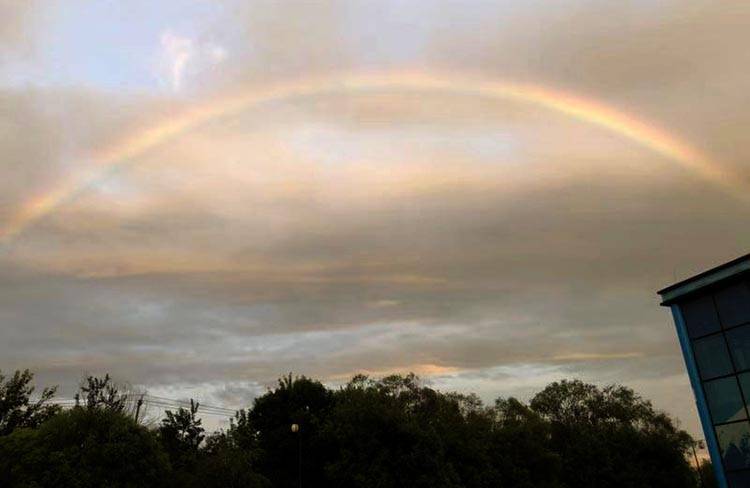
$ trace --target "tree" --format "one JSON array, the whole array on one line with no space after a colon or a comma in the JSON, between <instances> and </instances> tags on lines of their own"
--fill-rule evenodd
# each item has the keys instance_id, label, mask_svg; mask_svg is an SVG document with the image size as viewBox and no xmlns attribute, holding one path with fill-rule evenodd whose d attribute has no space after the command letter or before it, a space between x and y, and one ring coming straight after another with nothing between
<instances>
[{"instance_id":1,"label":"tree","mask_svg":"<svg viewBox=\"0 0 750 488\"><path fill-rule=\"evenodd\" d=\"M205 430L202 426L202 420L197 417L197 414L200 404L192 399L190 399L190 409L179 408L176 413L169 410L165 412L166 418L162 420L160 431L163 437L175 440L184 450L193 451L198 449L205 436L204 434Z\"/></svg>"},{"instance_id":2,"label":"tree","mask_svg":"<svg viewBox=\"0 0 750 488\"><path fill-rule=\"evenodd\" d=\"M698 486L701 488L718 488L718 484L714 470L712 464L710 460L704 459L700 464L698 468L695 469ZM702 485L699 483L703 483Z\"/></svg>"},{"instance_id":3,"label":"tree","mask_svg":"<svg viewBox=\"0 0 750 488\"><path fill-rule=\"evenodd\" d=\"M228 432L220 431L206 437L201 418L197 417L200 404L191 400L189 409L181 408L176 412L166 411L158 431L160 439L171 460L174 472L171 481L171 486L182 488L198 487L203 488L265 488L270 486L269 481L255 470L258 454L254 438L250 434L246 411L238 412L232 420Z\"/></svg>"},{"instance_id":4,"label":"tree","mask_svg":"<svg viewBox=\"0 0 750 488\"><path fill-rule=\"evenodd\" d=\"M224 437L229 444L239 449L259 454L259 436L260 432L254 426L250 416L250 410L242 409L234 413L234 417L230 419L230 425L228 430Z\"/></svg>"},{"instance_id":5,"label":"tree","mask_svg":"<svg viewBox=\"0 0 750 488\"><path fill-rule=\"evenodd\" d=\"M122 413L125 411L127 403L127 395L120 393L118 388L113 382L109 375L108 373L102 378L91 376L87 376L79 388L79 392L76 396L76 402L78 405L82 392L86 409L103 409Z\"/></svg>"},{"instance_id":6,"label":"tree","mask_svg":"<svg viewBox=\"0 0 750 488\"><path fill-rule=\"evenodd\" d=\"M414 374L405 376L393 375L378 381L358 375L344 388L335 393L335 405L326 428L326 436L333 444L336 455L329 459L326 470L331 486L368 488L373 487L458 487L475 488L500 486L501 478L492 455L493 417L476 395L444 394L423 385Z\"/></svg>"},{"instance_id":7,"label":"tree","mask_svg":"<svg viewBox=\"0 0 750 488\"><path fill-rule=\"evenodd\" d=\"M167 410L159 428L159 436L174 466L181 467L191 466L195 464L200 446L205 436L202 420L197 417L199 404L191 399L189 410L181 407L175 412Z\"/></svg>"},{"instance_id":8,"label":"tree","mask_svg":"<svg viewBox=\"0 0 750 488\"><path fill-rule=\"evenodd\" d=\"M306 486L326 486L323 467L327 459L333 456L326 441L320 433L332 405L333 399L332 393L319 382L307 378L303 376L294 378L290 374L280 379L276 388L255 399L252 409L247 414L246 427L252 426L255 431L259 453L258 468L271 482L275 488L298 487L298 466L300 463ZM294 422L300 426L299 432L293 433L290 427ZM301 451L301 463L299 457Z\"/></svg>"},{"instance_id":9,"label":"tree","mask_svg":"<svg viewBox=\"0 0 750 488\"><path fill-rule=\"evenodd\" d=\"M501 480L500 486L510 486L520 488L562 487L561 478L562 460L560 454L550 449L550 441L552 433L550 423L526 405L512 397L507 399L497 399L493 411L495 422L491 438L491 457Z\"/></svg>"},{"instance_id":10,"label":"tree","mask_svg":"<svg viewBox=\"0 0 750 488\"><path fill-rule=\"evenodd\" d=\"M171 477L168 459L154 435L125 414L111 410L76 407L53 417L34 429L20 429L8 436L0 438L0 487L74 487L78 488L111 487L160 487Z\"/></svg>"},{"instance_id":11,"label":"tree","mask_svg":"<svg viewBox=\"0 0 750 488\"><path fill-rule=\"evenodd\" d=\"M36 388L31 384L34 375L27 369L23 371L17 371L10 377L4 376L0 370L0 436L10 435L14 430L21 428L31 428L36 427L54 415L60 412L60 406L48 404L56 392L56 387L44 388L36 401L32 401L31 397Z\"/></svg>"},{"instance_id":12,"label":"tree","mask_svg":"<svg viewBox=\"0 0 750 488\"><path fill-rule=\"evenodd\" d=\"M204 446L200 451L194 473L192 485L182 485L206 488L267 488L271 486L267 478L257 473L256 469L257 457L257 450L250 446L246 445L235 437L234 432L230 426L229 432L219 432L206 437Z\"/></svg>"},{"instance_id":13,"label":"tree","mask_svg":"<svg viewBox=\"0 0 750 488\"><path fill-rule=\"evenodd\" d=\"M549 385L531 400L529 408L551 423L551 446L561 457L563 465L563 480L567 486L594 486L603 488L654 487L664 488L694 486L694 476L686 458L692 438L687 433L677 428L667 415L654 409L650 402L644 400L627 387L614 385L601 388L575 380L565 380Z\"/></svg>"},{"instance_id":14,"label":"tree","mask_svg":"<svg viewBox=\"0 0 750 488\"><path fill-rule=\"evenodd\" d=\"M685 457L693 440L663 413L628 388L614 385L602 388L575 380L550 384L527 404L513 398L501 398L488 407L474 394L442 393L424 384L414 374L388 376L377 381L358 374L345 386L334 391L311 379L289 375L280 379L276 388L255 399L251 408L237 411L227 430L207 435L199 417L199 404L191 399L189 407L167 412L156 430L141 427L127 412L127 395L121 394L108 376L86 378L79 393L79 406L54 416L57 408L44 409L55 390L45 390L39 403L31 402L30 372L17 372L12 379L0 381L1 425L12 433L0 438L0 486L44 487L49 486L158 486L187 488L288 488L297 487L302 472L303 486L361 488L507 488L695 488L698 476ZM708 482L710 465L704 464L700 469Z\"/></svg>"}]
</instances>

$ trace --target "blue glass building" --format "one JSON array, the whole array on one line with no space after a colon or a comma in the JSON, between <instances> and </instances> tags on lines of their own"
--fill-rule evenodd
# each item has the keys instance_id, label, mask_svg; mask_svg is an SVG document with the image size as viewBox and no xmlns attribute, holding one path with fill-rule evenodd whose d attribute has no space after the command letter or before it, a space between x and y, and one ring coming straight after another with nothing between
<instances>
[{"instance_id":1,"label":"blue glass building","mask_svg":"<svg viewBox=\"0 0 750 488\"><path fill-rule=\"evenodd\" d=\"M721 488L750 488L750 254L658 291L665 305L671 309L702 424L707 445Z\"/></svg>"}]
</instances>

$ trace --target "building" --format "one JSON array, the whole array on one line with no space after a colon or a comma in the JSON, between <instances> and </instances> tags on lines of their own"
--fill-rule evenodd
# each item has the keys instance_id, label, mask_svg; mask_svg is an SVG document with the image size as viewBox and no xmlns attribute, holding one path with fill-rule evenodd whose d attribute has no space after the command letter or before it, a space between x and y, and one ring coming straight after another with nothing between
<instances>
[{"instance_id":1,"label":"building","mask_svg":"<svg viewBox=\"0 0 750 488\"><path fill-rule=\"evenodd\" d=\"M663 300L662 305L670 307L693 390L708 449L715 469L720 488L750 488L750 254L658 291Z\"/></svg>"}]
</instances>

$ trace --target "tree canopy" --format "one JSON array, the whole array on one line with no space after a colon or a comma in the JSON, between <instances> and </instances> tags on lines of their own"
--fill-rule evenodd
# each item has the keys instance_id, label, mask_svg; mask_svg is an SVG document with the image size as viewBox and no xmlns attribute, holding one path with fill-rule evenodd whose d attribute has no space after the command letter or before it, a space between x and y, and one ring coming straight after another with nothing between
<instances>
[{"instance_id":1,"label":"tree canopy","mask_svg":"<svg viewBox=\"0 0 750 488\"><path fill-rule=\"evenodd\" d=\"M685 458L693 440L686 432L679 430L667 415L654 409L650 402L644 400L629 388L614 385L601 388L577 380L554 382L531 399L530 408L549 422L551 434L550 446L563 460L562 479L567 486L590 486L619 488L648 486L675 487L689 486L695 476Z\"/></svg>"},{"instance_id":2,"label":"tree canopy","mask_svg":"<svg viewBox=\"0 0 750 488\"><path fill-rule=\"evenodd\" d=\"M171 469L167 457L157 439L145 428L136 424L134 420L118 412L100 409L92 410L80 408L75 408L55 416L35 429L21 429L0 440L0 486L21 486L110 487L159 486L162 480L169 479Z\"/></svg>"},{"instance_id":3,"label":"tree canopy","mask_svg":"<svg viewBox=\"0 0 750 488\"><path fill-rule=\"evenodd\" d=\"M45 389L39 401L31 402L31 374L19 371L0 386L0 392L13 391L13 407L0 410L0 419L15 419L0 437L0 486L108 486L297 488L301 477L304 487L391 488L412 487L478 488L697 487L698 472L692 469L687 457L693 440L668 417L627 387L616 385L600 387L573 379L552 383L525 403L515 398L501 398L486 406L476 395L439 392L411 375L373 379L359 375L341 387L330 389L317 380L289 375L234 416L225 430L206 433L199 416L199 403L191 401L189 407L167 412L156 428L141 426L124 406L124 399L108 378L87 377L80 390L85 402L64 413L46 404L55 390ZM710 466L701 466L702 476L710 475Z\"/></svg>"},{"instance_id":4,"label":"tree canopy","mask_svg":"<svg viewBox=\"0 0 750 488\"><path fill-rule=\"evenodd\" d=\"M57 388L44 388L36 401L31 399L36 388L31 384L34 375L28 370L16 371L12 376L6 377L0 369L0 436L8 435L18 428L36 427L49 418L60 411L59 407L47 403L55 394Z\"/></svg>"}]
</instances>

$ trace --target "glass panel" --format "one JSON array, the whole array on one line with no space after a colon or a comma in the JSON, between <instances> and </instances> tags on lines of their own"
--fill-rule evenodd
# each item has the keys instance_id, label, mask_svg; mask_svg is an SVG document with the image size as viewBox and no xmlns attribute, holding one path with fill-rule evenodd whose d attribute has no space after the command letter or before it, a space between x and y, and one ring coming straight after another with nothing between
<instances>
[{"instance_id":1,"label":"glass panel","mask_svg":"<svg viewBox=\"0 0 750 488\"><path fill-rule=\"evenodd\" d=\"M686 323L688 333L691 338L706 335L720 330L720 323L714 305L712 297L709 295L680 304L680 308Z\"/></svg>"},{"instance_id":2,"label":"glass panel","mask_svg":"<svg viewBox=\"0 0 750 488\"><path fill-rule=\"evenodd\" d=\"M708 402L712 418L714 423L723 423L747 418L740 390L737 381L734 376L704 383L704 387Z\"/></svg>"},{"instance_id":3,"label":"glass panel","mask_svg":"<svg viewBox=\"0 0 750 488\"><path fill-rule=\"evenodd\" d=\"M727 374L732 373L733 369L725 341L722 334L718 334L710 337L694 341L693 346L695 356L702 379L708 379Z\"/></svg>"},{"instance_id":4,"label":"glass panel","mask_svg":"<svg viewBox=\"0 0 750 488\"><path fill-rule=\"evenodd\" d=\"M750 325L737 328L726 332L726 335L730 350L736 366L738 370L750 369Z\"/></svg>"},{"instance_id":5,"label":"glass panel","mask_svg":"<svg viewBox=\"0 0 750 488\"><path fill-rule=\"evenodd\" d=\"M729 287L716 293L715 298L721 320L724 327L730 327L744 323L750 322L750 289L746 283L740 283Z\"/></svg>"},{"instance_id":6,"label":"glass panel","mask_svg":"<svg viewBox=\"0 0 750 488\"><path fill-rule=\"evenodd\" d=\"M727 424L715 427L717 435L722 458L725 466L727 470L740 469L750 467L750 423L745 421L731 424Z\"/></svg>"},{"instance_id":7,"label":"glass panel","mask_svg":"<svg viewBox=\"0 0 750 488\"><path fill-rule=\"evenodd\" d=\"M730 488L746 488L750 487L750 471L739 471L741 472L727 473L727 479Z\"/></svg>"}]
</instances>

